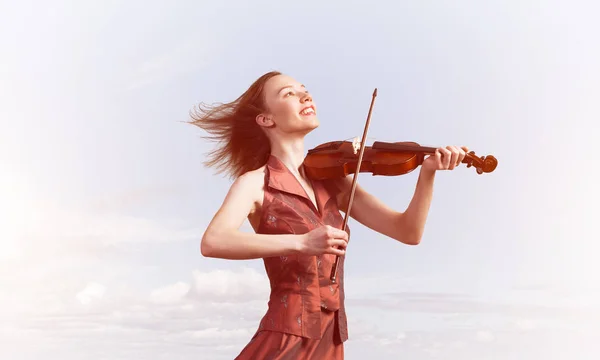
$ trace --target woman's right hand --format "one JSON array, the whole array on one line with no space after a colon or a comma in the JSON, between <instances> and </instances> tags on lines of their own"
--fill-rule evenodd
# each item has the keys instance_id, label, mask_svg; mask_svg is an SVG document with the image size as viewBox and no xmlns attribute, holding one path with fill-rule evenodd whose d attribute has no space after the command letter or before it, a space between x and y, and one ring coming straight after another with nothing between
<instances>
[{"instance_id":1,"label":"woman's right hand","mask_svg":"<svg viewBox=\"0 0 600 360\"><path fill-rule=\"evenodd\" d=\"M340 256L344 255L348 240L348 233L342 230L332 227L328 225L324 225L304 234L300 242L300 251L302 254L311 255L332 254Z\"/></svg>"}]
</instances>

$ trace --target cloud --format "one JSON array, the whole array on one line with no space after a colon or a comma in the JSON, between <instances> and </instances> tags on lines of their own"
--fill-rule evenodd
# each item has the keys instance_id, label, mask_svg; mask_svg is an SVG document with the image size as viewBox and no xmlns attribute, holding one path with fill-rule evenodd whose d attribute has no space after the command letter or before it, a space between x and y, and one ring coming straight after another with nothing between
<instances>
[{"instance_id":1,"label":"cloud","mask_svg":"<svg viewBox=\"0 0 600 360\"><path fill-rule=\"evenodd\" d=\"M155 304L198 303L211 303L217 306L237 306L241 303L246 303L254 301L268 301L270 288L268 278L254 269L246 267L236 269L216 269L208 271L193 270L190 284L182 281L155 289L150 293L150 297Z\"/></svg>"},{"instance_id":2,"label":"cloud","mask_svg":"<svg viewBox=\"0 0 600 360\"><path fill-rule=\"evenodd\" d=\"M186 278L145 291L130 285L121 286L95 281L84 282L79 287L54 285L54 293L45 291L43 296L35 297L37 289L32 290L35 299L25 313L10 315L0 296L0 335L9 340L10 346L1 350L5 354L34 358L47 354L69 360L84 352L94 359L108 357L106 346L110 344L110 359L148 358L154 360L195 356L214 359L232 359L246 345L256 330L260 319L266 310L269 292L268 280L264 274L251 268L240 267L235 269L195 270ZM481 357L491 353L509 357L514 353L552 354L538 346L555 338L569 339L569 344L589 345L590 335L573 335L569 329L540 330L525 316L512 323L512 329L490 324L483 326L465 320L449 328L442 329L431 323L419 330L410 330L400 322L393 326L393 308L383 307L376 309L385 312L388 322L380 322L374 308L366 312L357 311L360 307L349 304L350 341L346 345L347 359L357 359L369 356L376 358L393 358L401 354L407 358L423 360L443 357L449 359ZM407 304L418 304L419 299L456 302L467 301L470 297L459 294L405 293L395 294L395 299L413 299ZM471 319L483 316L477 312L465 314ZM37 347L21 348L34 341ZM63 353L56 349L68 349L73 353ZM394 295L388 295L383 301L389 301ZM512 343L510 349L502 344Z\"/></svg>"},{"instance_id":3,"label":"cloud","mask_svg":"<svg viewBox=\"0 0 600 360\"><path fill-rule=\"evenodd\" d=\"M29 306L16 313L9 312L7 296L0 297L0 334L10 333L16 344L43 338L39 346L38 356L69 339L76 338L90 345L91 352L102 351L102 344L111 343L115 350L114 358L127 358L135 348L144 350L145 358L151 354L157 359L162 357L151 352L154 347L166 351L178 346L204 348L209 348L215 359L222 355L230 358L246 344L256 330L260 318L265 312L269 294L268 282L265 276L252 269L240 268L231 270L193 271L187 281L178 281L146 292L131 286L121 287L90 281L80 288L55 286L50 289L33 289L29 293L15 292L12 297L17 301L27 301L26 297L33 296L28 302Z\"/></svg>"},{"instance_id":4,"label":"cloud","mask_svg":"<svg viewBox=\"0 0 600 360\"><path fill-rule=\"evenodd\" d=\"M166 242L188 240L201 234L199 228L186 226L187 224L180 220L174 219L153 219L145 217L114 213L101 215L84 213L63 212L52 217L52 223L46 222L47 227L44 233L40 231L30 235L41 237L50 237L54 239L76 240L77 242L86 241L98 243L107 246L123 243Z\"/></svg>"},{"instance_id":5,"label":"cloud","mask_svg":"<svg viewBox=\"0 0 600 360\"><path fill-rule=\"evenodd\" d=\"M536 325L536 322L529 319L519 318L514 321L514 323L515 327L520 330L531 330L535 329Z\"/></svg>"},{"instance_id":6,"label":"cloud","mask_svg":"<svg viewBox=\"0 0 600 360\"><path fill-rule=\"evenodd\" d=\"M481 331L477 331L476 335L476 339L481 342L490 342L494 340L495 338L493 334L489 331L483 330L479 330Z\"/></svg>"},{"instance_id":7,"label":"cloud","mask_svg":"<svg viewBox=\"0 0 600 360\"><path fill-rule=\"evenodd\" d=\"M181 301L184 297L190 290L190 285L184 282L177 282L177 283L153 290L150 295L152 302L160 304L172 304Z\"/></svg>"},{"instance_id":8,"label":"cloud","mask_svg":"<svg viewBox=\"0 0 600 360\"><path fill-rule=\"evenodd\" d=\"M93 282L87 285L81 292L77 293L76 297L82 305L86 305L90 304L93 300L100 299L105 295L106 289L103 285Z\"/></svg>"},{"instance_id":9,"label":"cloud","mask_svg":"<svg viewBox=\"0 0 600 360\"><path fill-rule=\"evenodd\" d=\"M437 314L498 314L516 316L521 318L530 317L542 318L562 316L571 317L600 315L599 308L584 309L572 306L538 303L529 303L516 301L500 300L493 302L462 294L445 293L401 292L396 292L373 298L368 297L348 299L347 303L354 306L384 309L388 310L413 313L417 312Z\"/></svg>"},{"instance_id":10,"label":"cloud","mask_svg":"<svg viewBox=\"0 0 600 360\"><path fill-rule=\"evenodd\" d=\"M206 301L235 302L265 299L269 296L269 281L265 274L259 274L256 270L249 268L243 268L238 271L224 270L214 270L207 272L194 271L192 287L189 296Z\"/></svg>"},{"instance_id":11,"label":"cloud","mask_svg":"<svg viewBox=\"0 0 600 360\"><path fill-rule=\"evenodd\" d=\"M198 239L202 237L203 227L196 222L187 221L180 218L152 218L139 215L130 215L123 213L97 213L83 209L69 209L51 204L36 204L39 206L31 207L27 217L22 220L25 224L12 232L14 241L9 241L5 247L10 250L10 256L5 256L6 260L16 264L30 263L34 264L38 261L45 261L54 256L60 256L65 259L71 256L73 261L78 262L84 257L96 257L110 253L114 254L124 250L124 246L155 243L160 244Z\"/></svg>"}]
</instances>

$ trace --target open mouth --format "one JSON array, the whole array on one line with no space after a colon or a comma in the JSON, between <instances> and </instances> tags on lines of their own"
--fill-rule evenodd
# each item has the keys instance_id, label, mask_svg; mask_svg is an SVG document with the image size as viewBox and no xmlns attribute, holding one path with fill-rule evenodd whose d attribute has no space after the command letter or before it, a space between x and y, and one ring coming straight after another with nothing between
<instances>
[{"instance_id":1,"label":"open mouth","mask_svg":"<svg viewBox=\"0 0 600 360\"><path fill-rule=\"evenodd\" d=\"M305 108L299 113L302 115L314 115L315 113L314 107L312 106L310 106Z\"/></svg>"}]
</instances>

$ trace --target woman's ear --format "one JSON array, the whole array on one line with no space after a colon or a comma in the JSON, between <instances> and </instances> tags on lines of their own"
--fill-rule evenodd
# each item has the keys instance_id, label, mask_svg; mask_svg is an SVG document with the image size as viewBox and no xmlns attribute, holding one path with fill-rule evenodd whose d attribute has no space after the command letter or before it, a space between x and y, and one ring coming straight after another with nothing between
<instances>
[{"instance_id":1,"label":"woman's ear","mask_svg":"<svg viewBox=\"0 0 600 360\"><path fill-rule=\"evenodd\" d=\"M259 126L266 127L270 127L274 126L274 123L270 116L269 116L265 114L258 114L256 118L256 122Z\"/></svg>"}]
</instances>

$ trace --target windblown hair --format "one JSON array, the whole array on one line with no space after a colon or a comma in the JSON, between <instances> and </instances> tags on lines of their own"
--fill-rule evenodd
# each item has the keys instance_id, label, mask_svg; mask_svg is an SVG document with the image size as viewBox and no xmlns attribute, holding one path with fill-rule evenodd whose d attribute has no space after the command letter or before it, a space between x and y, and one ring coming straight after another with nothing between
<instances>
[{"instance_id":1,"label":"windblown hair","mask_svg":"<svg viewBox=\"0 0 600 360\"><path fill-rule=\"evenodd\" d=\"M218 146L207 154L208 158L203 165L217 168L217 174L225 172L232 178L236 178L247 172L262 167L267 161L271 150L269 141L263 130L256 122L257 115L267 110L265 101L264 90L265 83L271 78L282 73L275 71L271 71L261 76L237 99L228 103L220 103L210 106L202 103L193 110L190 115L192 119L189 123L198 126L211 135L203 137L218 142Z\"/></svg>"}]
</instances>

